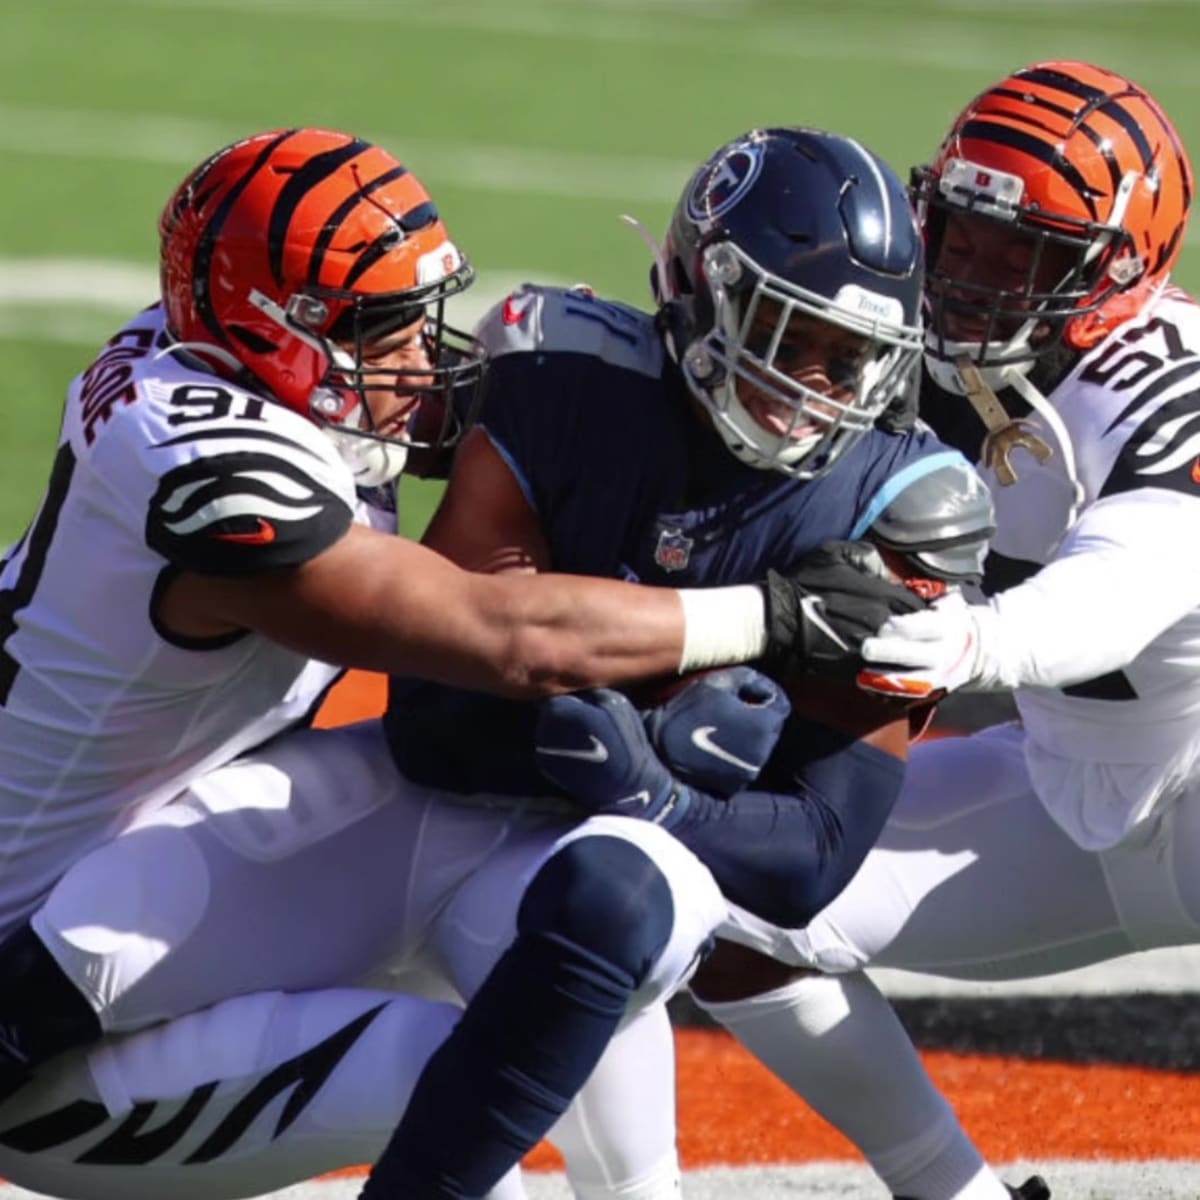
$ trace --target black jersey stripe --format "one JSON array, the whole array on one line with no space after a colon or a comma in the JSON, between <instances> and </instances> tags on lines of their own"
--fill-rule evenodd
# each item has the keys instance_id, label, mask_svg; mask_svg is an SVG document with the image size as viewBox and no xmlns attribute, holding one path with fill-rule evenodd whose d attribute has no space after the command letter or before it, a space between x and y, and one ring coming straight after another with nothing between
<instances>
[{"instance_id":1,"label":"black jersey stripe","mask_svg":"<svg viewBox=\"0 0 1200 1200\"><path fill-rule=\"evenodd\" d=\"M195 430L152 444L152 448L167 448L186 443L218 440L259 441L282 445L301 452L320 461L326 461L317 452L299 442L274 432L262 430L244 429L240 428L236 430L216 429Z\"/></svg>"},{"instance_id":2,"label":"black jersey stripe","mask_svg":"<svg viewBox=\"0 0 1200 1200\"><path fill-rule=\"evenodd\" d=\"M1146 405L1166 391L1200 371L1200 358L1193 358L1178 365L1162 374L1134 397L1110 422L1103 431L1104 436L1108 434L1130 416L1133 412Z\"/></svg>"}]
</instances>

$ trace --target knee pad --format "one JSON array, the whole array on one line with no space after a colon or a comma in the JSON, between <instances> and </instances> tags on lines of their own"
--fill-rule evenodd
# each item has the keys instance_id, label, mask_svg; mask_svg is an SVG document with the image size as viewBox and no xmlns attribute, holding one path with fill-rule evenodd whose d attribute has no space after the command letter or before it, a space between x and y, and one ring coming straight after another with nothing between
<instances>
[{"instance_id":1,"label":"knee pad","mask_svg":"<svg viewBox=\"0 0 1200 1200\"><path fill-rule=\"evenodd\" d=\"M647 978L671 936L674 922L674 903L667 879L644 850L621 838L599 835L580 837L566 844L542 865L523 896L517 918L519 933L547 937L580 951L619 973L632 990Z\"/></svg>"},{"instance_id":2,"label":"knee pad","mask_svg":"<svg viewBox=\"0 0 1200 1200\"><path fill-rule=\"evenodd\" d=\"M0 941L0 1096L10 1093L28 1078L29 1071L47 1059L66 1050L95 1041L101 1036L100 1022L83 994L73 985L27 922Z\"/></svg>"}]
</instances>

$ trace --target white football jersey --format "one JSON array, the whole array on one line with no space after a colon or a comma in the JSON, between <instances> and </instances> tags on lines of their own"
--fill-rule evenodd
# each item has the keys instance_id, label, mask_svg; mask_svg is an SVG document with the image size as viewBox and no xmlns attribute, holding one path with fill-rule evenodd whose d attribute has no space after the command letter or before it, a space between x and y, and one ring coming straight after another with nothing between
<instances>
[{"instance_id":1,"label":"white football jersey","mask_svg":"<svg viewBox=\"0 0 1200 1200\"><path fill-rule=\"evenodd\" d=\"M1016 677L1039 685L1019 687L1016 699L1027 733L1027 760L1037 791L1054 818L1079 844L1096 849L1113 844L1172 797L1200 756L1200 573L1191 557L1200 541L1200 305L1172 287L1087 353L1049 397L1069 437L1079 487L1070 479L1060 438L1036 412L1026 421L1056 452L1043 464L1019 449L1012 458L1020 479L1005 488L984 468L995 499L998 529L989 566L1017 586L993 600L1019 666Z\"/></svg>"},{"instance_id":2,"label":"white football jersey","mask_svg":"<svg viewBox=\"0 0 1200 1200\"><path fill-rule=\"evenodd\" d=\"M166 583L180 570L242 575L306 561L342 537L353 519L368 520L333 443L303 417L209 373L185 352L171 350L158 306L146 310L114 336L68 390L59 444L46 493L28 530L0 561L0 933L28 914L71 862L175 795L194 778L306 717L340 672L250 633L200 642L174 638L157 623L157 603Z\"/></svg>"}]
</instances>

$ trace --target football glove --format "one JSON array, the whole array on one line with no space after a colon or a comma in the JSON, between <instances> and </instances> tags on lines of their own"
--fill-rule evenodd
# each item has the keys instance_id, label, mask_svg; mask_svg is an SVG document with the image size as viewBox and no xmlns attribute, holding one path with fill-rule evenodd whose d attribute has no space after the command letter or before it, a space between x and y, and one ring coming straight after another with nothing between
<instances>
[{"instance_id":1,"label":"football glove","mask_svg":"<svg viewBox=\"0 0 1200 1200\"><path fill-rule=\"evenodd\" d=\"M785 574L769 570L765 589L768 643L762 663L776 674L809 673L852 680L863 665L861 650L864 639L874 635L889 618L900 614L915 613L926 608L925 602L901 583L893 582L876 546L864 541L837 541L825 543L803 558Z\"/></svg>"},{"instance_id":2,"label":"football glove","mask_svg":"<svg viewBox=\"0 0 1200 1200\"><path fill-rule=\"evenodd\" d=\"M669 829L686 814L690 801L690 790L677 780L655 753L638 710L623 693L601 688L554 696L540 702L535 739L535 756L543 775L590 813L611 813L649 820Z\"/></svg>"},{"instance_id":3,"label":"football glove","mask_svg":"<svg viewBox=\"0 0 1200 1200\"><path fill-rule=\"evenodd\" d=\"M679 780L709 793L727 798L752 783L770 758L791 708L787 696L775 682L745 665L699 674L666 702L645 712L643 719L654 750Z\"/></svg>"},{"instance_id":4,"label":"football glove","mask_svg":"<svg viewBox=\"0 0 1200 1200\"><path fill-rule=\"evenodd\" d=\"M912 698L923 698L964 687L978 679L981 672L981 640L977 609L968 604L960 592L953 591L926 610L890 618L875 635L864 640L861 649L866 666L857 677L859 687L883 695Z\"/></svg>"}]
</instances>

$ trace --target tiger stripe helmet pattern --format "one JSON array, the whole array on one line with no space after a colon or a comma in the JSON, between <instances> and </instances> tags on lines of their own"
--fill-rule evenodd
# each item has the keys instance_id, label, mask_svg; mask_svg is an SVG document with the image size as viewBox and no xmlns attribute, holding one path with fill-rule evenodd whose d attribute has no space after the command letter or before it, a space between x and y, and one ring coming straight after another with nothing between
<instances>
[{"instance_id":1,"label":"tiger stripe helmet pattern","mask_svg":"<svg viewBox=\"0 0 1200 1200\"><path fill-rule=\"evenodd\" d=\"M326 426L361 420L365 388L404 386L403 371L363 373L362 349L369 341L424 317L432 367L409 385L415 391L441 391L447 410L463 411L461 389L477 389L482 362L477 346L444 323L443 301L471 284L474 269L454 244L427 190L416 176L384 149L343 132L305 128L261 132L217 151L188 176L166 204L159 222L161 287L170 332L183 344L216 348L209 358L230 368L234 361L281 403Z\"/></svg>"},{"instance_id":2,"label":"tiger stripe helmet pattern","mask_svg":"<svg viewBox=\"0 0 1200 1200\"><path fill-rule=\"evenodd\" d=\"M1181 250L1195 184L1192 169L1179 135L1160 105L1141 86L1110 70L1078 61L1052 61L1025 67L978 95L959 115L930 165L914 170L913 192L928 245L932 327L939 326L936 300L950 289L986 293L987 289L938 276L936 244L948 210L964 210L1017 226L1045 240L1076 248L1075 268L1053 289L1037 291L1031 274L1025 289L984 295L1000 317L1036 311L1056 336L1020 346L997 340L993 354L972 353L978 365L1029 360L1060 339L1073 350L1087 349L1134 312L1152 290L1163 285Z\"/></svg>"}]
</instances>

